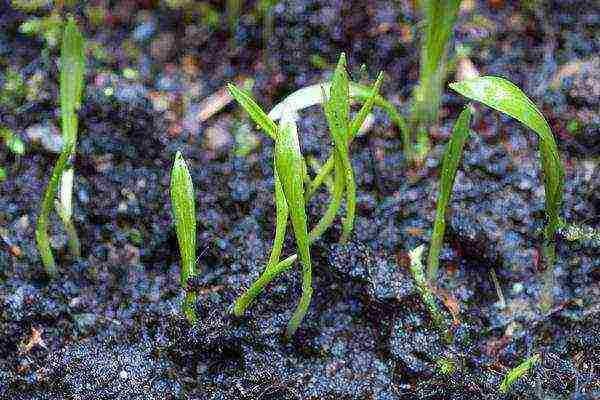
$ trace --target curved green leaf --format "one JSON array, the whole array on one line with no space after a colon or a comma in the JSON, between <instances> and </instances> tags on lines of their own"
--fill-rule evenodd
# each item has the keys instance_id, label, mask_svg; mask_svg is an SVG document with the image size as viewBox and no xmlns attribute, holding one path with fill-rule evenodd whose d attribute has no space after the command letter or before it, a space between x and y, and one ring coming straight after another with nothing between
<instances>
[{"instance_id":1,"label":"curved green leaf","mask_svg":"<svg viewBox=\"0 0 600 400\"><path fill-rule=\"evenodd\" d=\"M543 312L549 311L552 301L552 289L554 285L555 234L560 225L559 213L563 198L564 178L564 171L553 134L545 118L533 102L513 83L503 78L491 76L486 76L450 84L451 88L466 97L479 102L508 115L517 120L537 133L539 137L539 149L544 177L545 197L545 204L547 223L544 233L544 244L543 248L546 268L540 305Z\"/></svg>"},{"instance_id":2,"label":"curved green leaf","mask_svg":"<svg viewBox=\"0 0 600 400\"><path fill-rule=\"evenodd\" d=\"M49 183L43 197L35 231L37 247L40 253L45 270L51 276L55 276L57 271L48 236L48 219L58 188L60 179L64 170L67 166L76 146L78 121L76 110L80 107L84 81L85 65L84 40L75 23L74 19L70 18L65 28L61 51L60 82L60 97L63 143L63 149L52 171Z\"/></svg>"},{"instance_id":3,"label":"curved green leaf","mask_svg":"<svg viewBox=\"0 0 600 400\"><path fill-rule=\"evenodd\" d=\"M546 240L553 240L554 234L559 224L559 208L562 202L564 179L564 171L553 134L545 118L532 101L513 83L503 78L491 76L486 76L450 84L451 88L467 98L477 101L506 114L517 120L537 133L540 139L540 152L544 176L546 199L546 211L548 219L548 228L546 232Z\"/></svg>"},{"instance_id":4,"label":"curved green leaf","mask_svg":"<svg viewBox=\"0 0 600 400\"><path fill-rule=\"evenodd\" d=\"M276 138L277 127L275 123L249 95L229 82L227 85L228 90L231 95L247 112L255 123L268 134L274 141Z\"/></svg>"}]
</instances>

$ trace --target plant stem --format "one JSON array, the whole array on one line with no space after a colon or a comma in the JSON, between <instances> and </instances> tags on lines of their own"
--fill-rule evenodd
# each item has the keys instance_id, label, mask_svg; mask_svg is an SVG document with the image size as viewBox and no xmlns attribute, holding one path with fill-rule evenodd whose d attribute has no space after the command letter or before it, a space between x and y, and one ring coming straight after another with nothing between
<instances>
[{"instance_id":1,"label":"plant stem","mask_svg":"<svg viewBox=\"0 0 600 400\"><path fill-rule=\"evenodd\" d=\"M323 166L322 166L313 180L306 190L305 197L306 201L310 200L314 194L323 183L333 169L334 169L335 161L334 153L332 153Z\"/></svg>"},{"instance_id":2,"label":"plant stem","mask_svg":"<svg viewBox=\"0 0 600 400\"><path fill-rule=\"evenodd\" d=\"M458 167L469 132L471 113L469 105L460 114L454 126L452 135L445 151L442 162L442 167L440 175L440 184L436 207L436 213L434 226L428 259L428 278L430 283L435 285L437 280L439 264L439 256L443 242L446 224L445 219Z\"/></svg>"},{"instance_id":3,"label":"plant stem","mask_svg":"<svg viewBox=\"0 0 600 400\"><path fill-rule=\"evenodd\" d=\"M245 311L251 302L261 293L263 289L275 276L279 274L279 269L288 267L284 265L278 266L282 248L284 243L285 236L289 213L282 186L276 171L275 172L275 188L276 210L276 228L275 237L270 257L264 272L261 275L234 304L234 315L241 316ZM288 264L291 265L293 261Z\"/></svg>"},{"instance_id":4,"label":"plant stem","mask_svg":"<svg viewBox=\"0 0 600 400\"><path fill-rule=\"evenodd\" d=\"M316 241L331 225L340 207L344 191L345 181L345 177L342 163L336 152L334 157L336 164L334 176L334 190L331 197L326 211L317 224L310 232L310 238L311 242Z\"/></svg>"},{"instance_id":5,"label":"plant stem","mask_svg":"<svg viewBox=\"0 0 600 400\"><path fill-rule=\"evenodd\" d=\"M44 267L48 275L52 277L56 277L57 271L56 264L53 256L47 231L49 215L57 192L62 173L66 167L70 156L71 150L65 147L52 171L51 177L45 192L42 202L36 226L36 243L41 256Z\"/></svg>"},{"instance_id":6,"label":"plant stem","mask_svg":"<svg viewBox=\"0 0 600 400\"><path fill-rule=\"evenodd\" d=\"M417 151L415 155L418 161L423 159L429 147L429 140L428 136L429 128L437 121L444 81L446 77L446 61L449 44L462 0L425 0L422 7L425 14L426 24L425 38L421 52L420 71L419 82L414 91L414 101L411 119L411 128L417 144Z\"/></svg>"},{"instance_id":7,"label":"plant stem","mask_svg":"<svg viewBox=\"0 0 600 400\"><path fill-rule=\"evenodd\" d=\"M410 269L418 292L422 300L430 314L435 325L442 333L443 339L448 343L452 341L452 334L444 316L437 304L435 295L434 294L429 283L425 277L424 270L421 259L424 248L425 247L422 245L409 252L410 256Z\"/></svg>"}]
</instances>

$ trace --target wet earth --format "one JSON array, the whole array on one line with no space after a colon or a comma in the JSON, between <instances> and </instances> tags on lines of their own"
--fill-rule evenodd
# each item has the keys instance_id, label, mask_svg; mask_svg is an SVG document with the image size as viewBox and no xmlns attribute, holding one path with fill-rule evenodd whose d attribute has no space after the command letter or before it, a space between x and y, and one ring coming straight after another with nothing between
<instances>
[{"instance_id":1,"label":"wet earth","mask_svg":"<svg viewBox=\"0 0 600 400\"><path fill-rule=\"evenodd\" d=\"M539 313L544 192L535 135L513 121L479 106L456 179L441 262L440 303L453 325L454 343L445 344L416 293L408 268L408 251L429 241L433 224L440 159L453 123L465 101L447 91L431 153L421 167L409 167L404 158L398 131L380 111L367 133L356 139L351 152L358 186L358 205L354 236L349 244L340 245L341 219L312 247L314 296L309 311L297 334L289 341L282 335L301 292L298 265L273 282L241 318L232 317L231 304L265 267L274 233L272 142L253 128L245 114L232 103L210 110L221 99L224 83L253 77L256 99L270 107L295 89L327 79L340 51L346 51L354 80L375 76L382 69L387 77L381 92L404 111L418 73L417 18L410 2L284 1L274 7L272 35L266 39L253 1L245 5L235 33L210 17L224 11L217 1L194 8L184 1L97 2L73 10L88 41L88 69L75 167L75 221L82 244L82 259L74 260L68 255L65 232L55 215L51 230L53 247L61 275L51 282L45 275L35 246L34 231L41 196L60 147L57 50L50 27L44 34L27 35L22 24L47 20L49 9L27 10L5 0L0 7L0 122L25 140L28 152L19 158L0 146L0 162L9 175L0 188L0 399L600 399L600 81L600 12L585 1L512 2L506 1L464 1L455 39L479 73L504 76L520 85L542 109L555 133L566 172L565 199L561 214L566 224L559 234L555 306L549 315ZM191 328L181 316L177 243L170 213L168 172L177 149L188 159L197 193L199 276L196 281L198 325ZM319 107L303 111L300 132L304 155L324 161L332 148ZM507 371L535 353L541 360L504 394L498 388ZM313 224L324 211L329 195L324 188L310 203L308 213ZM295 251L292 237L287 237L286 255Z\"/></svg>"}]
</instances>

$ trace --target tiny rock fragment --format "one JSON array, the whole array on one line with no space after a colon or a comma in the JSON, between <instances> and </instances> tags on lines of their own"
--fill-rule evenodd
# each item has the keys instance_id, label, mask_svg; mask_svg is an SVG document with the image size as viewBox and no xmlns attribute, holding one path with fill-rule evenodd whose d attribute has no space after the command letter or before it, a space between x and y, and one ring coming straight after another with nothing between
<instances>
[{"instance_id":1,"label":"tiny rock fragment","mask_svg":"<svg viewBox=\"0 0 600 400\"><path fill-rule=\"evenodd\" d=\"M42 338L42 330L32 327L32 331L30 339L24 344L21 350L21 353L26 354L30 352L35 346L39 346L45 349L47 349L46 345Z\"/></svg>"}]
</instances>

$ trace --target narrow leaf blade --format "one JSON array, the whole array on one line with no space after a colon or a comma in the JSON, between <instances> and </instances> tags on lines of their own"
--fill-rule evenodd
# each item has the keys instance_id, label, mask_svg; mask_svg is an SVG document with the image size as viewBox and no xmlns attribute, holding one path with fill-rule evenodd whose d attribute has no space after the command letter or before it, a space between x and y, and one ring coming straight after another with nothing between
<instances>
[{"instance_id":1,"label":"narrow leaf blade","mask_svg":"<svg viewBox=\"0 0 600 400\"><path fill-rule=\"evenodd\" d=\"M278 176L281 182L288 208L302 265L302 297L297 308L288 325L287 333L289 337L295 332L307 311L312 294L312 269L310 253L310 243L304 197L303 176L303 170L304 160L300 150L297 127L292 115L288 112L284 112L279 128L275 148L275 164Z\"/></svg>"},{"instance_id":2,"label":"narrow leaf blade","mask_svg":"<svg viewBox=\"0 0 600 400\"><path fill-rule=\"evenodd\" d=\"M272 139L276 138L277 127L275 123L249 95L229 82L227 85L228 90L231 95L245 110L250 116L255 123L269 135Z\"/></svg>"},{"instance_id":3,"label":"narrow leaf blade","mask_svg":"<svg viewBox=\"0 0 600 400\"><path fill-rule=\"evenodd\" d=\"M170 188L171 202L176 231L183 263L182 269L185 269L185 278L182 274L182 284L186 284L188 276L194 275L195 271L196 231L195 197L193 185L190 173L186 163L180 151L176 155L171 174L171 184Z\"/></svg>"},{"instance_id":4,"label":"narrow leaf blade","mask_svg":"<svg viewBox=\"0 0 600 400\"><path fill-rule=\"evenodd\" d=\"M443 157L439 191L436 206L436 215L428 259L428 278L431 284L436 284L439 263L439 256L443 241L445 230L445 222L446 212L450 198L460 160L469 131L471 112L470 107L466 107L461 113L454 126L451 137Z\"/></svg>"},{"instance_id":5,"label":"narrow leaf blade","mask_svg":"<svg viewBox=\"0 0 600 400\"><path fill-rule=\"evenodd\" d=\"M451 89L468 98L482 103L515 119L536 132L540 139L540 152L544 174L546 198L546 210L549 222L549 229L546 235L550 241L559 224L558 212L562 202L564 179L564 171L553 134L546 120L540 111L530 99L513 83L503 78L491 76L485 76L450 84Z\"/></svg>"},{"instance_id":6,"label":"narrow leaf blade","mask_svg":"<svg viewBox=\"0 0 600 400\"><path fill-rule=\"evenodd\" d=\"M63 135L66 144L74 145L77 133L77 121L75 112L80 108L83 88L83 81L85 70L85 45L83 36L79 31L73 18L70 18L65 28L61 51L60 90L60 98L62 119Z\"/></svg>"},{"instance_id":7,"label":"narrow leaf blade","mask_svg":"<svg viewBox=\"0 0 600 400\"><path fill-rule=\"evenodd\" d=\"M367 99L357 114L352 121L350 129L350 139L354 138L362 126L365 120L372 110L376 99L379 94L379 91L383 81L383 72L380 72L371 90L371 95Z\"/></svg>"}]
</instances>

